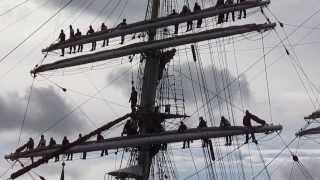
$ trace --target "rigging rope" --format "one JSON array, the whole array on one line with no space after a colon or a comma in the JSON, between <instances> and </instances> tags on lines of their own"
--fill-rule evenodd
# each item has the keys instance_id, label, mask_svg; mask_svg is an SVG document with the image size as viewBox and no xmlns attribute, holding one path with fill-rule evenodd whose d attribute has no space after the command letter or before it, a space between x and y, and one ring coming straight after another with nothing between
<instances>
[{"instance_id":1,"label":"rigging rope","mask_svg":"<svg viewBox=\"0 0 320 180\"><path fill-rule=\"evenodd\" d=\"M11 8L10 8L2 13L0 13L0 17L1 17L7 14L13 10L25 4L31 0L26 0L22 2L17 4Z\"/></svg>"}]
</instances>

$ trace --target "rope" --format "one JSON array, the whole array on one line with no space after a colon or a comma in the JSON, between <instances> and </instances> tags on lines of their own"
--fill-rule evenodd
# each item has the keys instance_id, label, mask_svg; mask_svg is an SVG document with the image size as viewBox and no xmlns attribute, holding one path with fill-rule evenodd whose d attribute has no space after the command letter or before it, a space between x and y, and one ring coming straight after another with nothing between
<instances>
[{"instance_id":1,"label":"rope","mask_svg":"<svg viewBox=\"0 0 320 180\"><path fill-rule=\"evenodd\" d=\"M19 3L11 8L10 8L2 13L0 13L0 17L5 15L12 11L13 10L25 4L29 1L31 0L26 0L24 1L20 3Z\"/></svg>"}]
</instances>

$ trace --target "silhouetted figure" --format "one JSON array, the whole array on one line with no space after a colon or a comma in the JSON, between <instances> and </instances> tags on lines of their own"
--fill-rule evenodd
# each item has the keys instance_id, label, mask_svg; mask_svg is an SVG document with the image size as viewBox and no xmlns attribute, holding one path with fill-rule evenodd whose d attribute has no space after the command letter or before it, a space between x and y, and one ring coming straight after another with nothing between
<instances>
[{"instance_id":1,"label":"silhouetted figure","mask_svg":"<svg viewBox=\"0 0 320 180\"><path fill-rule=\"evenodd\" d=\"M69 39L72 40L70 41L75 40L75 35L74 30L72 26L73 25L69 25L69 32L70 34ZM70 55L73 51L74 54L76 50L76 46L74 45L72 46L70 46L69 49L69 53Z\"/></svg>"},{"instance_id":2,"label":"silhouetted figure","mask_svg":"<svg viewBox=\"0 0 320 180\"><path fill-rule=\"evenodd\" d=\"M54 148L57 144L55 140L54 141L53 137L51 137L49 143L48 147L50 148ZM58 162L59 160L59 155L55 156L55 162Z\"/></svg>"},{"instance_id":3,"label":"silhouetted figure","mask_svg":"<svg viewBox=\"0 0 320 180\"><path fill-rule=\"evenodd\" d=\"M29 140L26 145L26 150L29 151L33 150L34 148L34 142L33 138L29 138Z\"/></svg>"},{"instance_id":4,"label":"silhouetted figure","mask_svg":"<svg viewBox=\"0 0 320 180\"><path fill-rule=\"evenodd\" d=\"M176 49L175 48L164 52L161 52L160 57L159 69L159 73L158 80L161 80L163 75L163 72L167 63L169 63L171 59L173 59L174 56L176 52Z\"/></svg>"},{"instance_id":5,"label":"silhouetted figure","mask_svg":"<svg viewBox=\"0 0 320 180\"><path fill-rule=\"evenodd\" d=\"M84 161L86 159L87 153L88 152L83 152L82 155L81 159L82 158ZM78 139L81 139L82 138L82 134L81 133L78 135Z\"/></svg>"},{"instance_id":6,"label":"silhouetted figure","mask_svg":"<svg viewBox=\"0 0 320 180\"><path fill-rule=\"evenodd\" d=\"M246 9L242 9L244 10L240 10L239 13L238 19L241 19L242 18L242 14L243 12L243 17L246 18ZM245 0L237 0L238 5L239 4L247 1Z\"/></svg>"},{"instance_id":7,"label":"silhouetted figure","mask_svg":"<svg viewBox=\"0 0 320 180\"><path fill-rule=\"evenodd\" d=\"M108 29L106 25L104 24L106 23L102 23L101 26L101 31L104 32L108 32ZM109 39L104 39L103 42L102 47L108 46L109 44Z\"/></svg>"},{"instance_id":8,"label":"silhouetted figure","mask_svg":"<svg viewBox=\"0 0 320 180\"><path fill-rule=\"evenodd\" d=\"M58 38L59 42L60 43L61 43L65 42L66 36L63 30L61 30L61 31ZM61 56L64 56L65 50L65 48L62 48L61 51Z\"/></svg>"},{"instance_id":9,"label":"silhouetted figure","mask_svg":"<svg viewBox=\"0 0 320 180\"><path fill-rule=\"evenodd\" d=\"M223 8L224 6L224 0L217 0L217 3L215 7L218 8ZM218 20L217 24L220 24L224 22L224 14L222 13L218 15Z\"/></svg>"},{"instance_id":10,"label":"silhouetted figure","mask_svg":"<svg viewBox=\"0 0 320 180\"><path fill-rule=\"evenodd\" d=\"M121 136L128 135L126 136L136 135L138 134L136 125L135 124L131 118L130 120L126 121L126 125L125 123Z\"/></svg>"},{"instance_id":11,"label":"silhouetted figure","mask_svg":"<svg viewBox=\"0 0 320 180\"><path fill-rule=\"evenodd\" d=\"M174 23L174 34L178 34L179 24L180 23L176 23L175 25ZM171 14L169 15L172 16L177 16L178 14L175 9L173 9Z\"/></svg>"},{"instance_id":12,"label":"silhouetted figure","mask_svg":"<svg viewBox=\"0 0 320 180\"><path fill-rule=\"evenodd\" d=\"M77 30L75 36L76 39L80 39L82 35L81 31L78 29ZM83 50L83 44L78 44L78 47L77 52L82 52Z\"/></svg>"},{"instance_id":13,"label":"silhouetted figure","mask_svg":"<svg viewBox=\"0 0 320 180\"><path fill-rule=\"evenodd\" d=\"M223 128L231 127L231 123L223 116L222 115L220 123L220 127ZM232 143L232 136L226 136L226 141L225 145L228 146L230 146Z\"/></svg>"},{"instance_id":14,"label":"silhouetted figure","mask_svg":"<svg viewBox=\"0 0 320 180\"><path fill-rule=\"evenodd\" d=\"M181 120L180 125L178 129L178 132L181 133L185 132L188 128L187 127ZM183 149L188 148L190 148L190 141L187 139L186 138L183 142L183 148L182 146Z\"/></svg>"},{"instance_id":15,"label":"silhouetted figure","mask_svg":"<svg viewBox=\"0 0 320 180\"><path fill-rule=\"evenodd\" d=\"M180 13L181 16L190 15L191 13L191 11L187 5L184 5L181 12ZM192 28L193 23L192 20L188 20L190 21L187 21L187 28L186 32L191 31L193 27Z\"/></svg>"},{"instance_id":16,"label":"silhouetted figure","mask_svg":"<svg viewBox=\"0 0 320 180\"><path fill-rule=\"evenodd\" d=\"M232 21L235 21L235 13L233 10L232 12L228 12L227 14L226 12L226 17L225 22L228 22L229 16L230 13L232 14ZM234 4L234 0L226 0L226 6L232 6Z\"/></svg>"},{"instance_id":17,"label":"silhouetted figure","mask_svg":"<svg viewBox=\"0 0 320 180\"><path fill-rule=\"evenodd\" d=\"M137 90L136 92L135 87L132 87L132 89L129 101L131 104L131 109L133 113L136 111L137 99L137 95L138 97Z\"/></svg>"},{"instance_id":18,"label":"silhouetted figure","mask_svg":"<svg viewBox=\"0 0 320 180\"><path fill-rule=\"evenodd\" d=\"M194 13L200 12L201 10L201 6L196 2L194 6ZM202 18L198 18L200 19L197 19L197 28L201 28L202 22Z\"/></svg>"},{"instance_id":19,"label":"silhouetted figure","mask_svg":"<svg viewBox=\"0 0 320 180\"><path fill-rule=\"evenodd\" d=\"M258 117L252 114L247 110L246 109L245 115L243 119L243 125L248 128L248 129L251 134L252 142L255 142L253 143L258 144L257 140L256 139L253 130L252 132L252 127L251 120L253 120L259 124L263 125L262 126L266 125L266 122ZM249 135L250 134L246 133L246 139L245 144L247 144L249 140Z\"/></svg>"},{"instance_id":20,"label":"silhouetted figure","mask_svg":"<svg viewBox=\"0 0 320 180\"><path fill-rule=\"evenodd\" d=\"M122 22L119 24L118 24L117 28L120 29L121 29L127 26L126 19L124 18ZM121 36L121 40L120 44L123 44L125 39L125 35L123 35Z\"/></svg>"},{"instance_id":21,"label":"silhouetted figure","mask_svg":"<svg viewBox=\"0 0 320 180\"><path fill-rule=\"evenodd\" d=\"M202 118L204 117L199 117L199 123L198 128L207 128L208 126L207 127L207 122ZM207 138L203 138L202 141L202 147L207 147L209 143L209 139Z\"/></svg>"},{"instance_id":22,"label":"silhouetted figure","mask_svg":"<svg viewBox=\"0 0 320 180\"><path fill-rule=\"evenodd\" d=\"M104 140L104 137L99 133L97 136L97 142L100 142ZM105 155L108 155L108 150L102 150L100 155L101 157Z\"/></svg>"},{"instance_id":23,"label":"silhouetted figure","mask_svg":"<svg viewBox=\"0 0 320 180\"><path fill-rule=\"evenodd\" d=\"M46 147L46 141L43 134L42 136L41 134L41 137L39 143L37 147L39 149L41 149Z\"/></svg>"},{"instance_id":24,"label":"silhouetted figure","mask_svg":"<svg viewBox=\"0 0 320 180\"><path fill-rule=\"evenodd\" d=\"M66 146L66 145L70 144L70 143L66 136L65 135L62 142L62 146ZM67 161L68 161L73 159L73 155L74 154L70 153L65 154L67 155Z\"/></svg>"},{"instance_id":25,"label":"silhouetted figure","mask_svg":"<svg viewBox=\"0 0 320 180\"><path fill-rule=\"evenodd\" d=\"M90 24L89 29L87 32L87 35L93 34L95 32L91 25ZM91 51L94 51L96 48L96 41L94 41L93 40L92 45Z\"/></svg>"}]
</instances>

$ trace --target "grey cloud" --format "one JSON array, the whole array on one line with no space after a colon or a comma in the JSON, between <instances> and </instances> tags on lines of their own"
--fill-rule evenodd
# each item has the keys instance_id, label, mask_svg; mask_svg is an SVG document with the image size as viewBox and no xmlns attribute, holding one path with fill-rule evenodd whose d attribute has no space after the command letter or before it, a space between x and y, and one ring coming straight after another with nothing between
<instances>
[{"instance_id":1,"label":"grey cloud","mask_svg":"<svg viewBox=\"0 0 320 180\"><path fill-rule=\"evenodd\" d=\"M29 108L29 112L27 114L27 118L25 122L24 129L25 132L38 133L52 126L59 120L72 110L71 106L65 101L63 97L58 94L54 91L53 87L46 88L42 88L34 87L32 94ZM26 106L26 101L27 97L22 97L16 93L10 93L5 96L0 96L0 104L1 124L0 129L3 131L11 131L17 130L20 128L25 110ZM64 134L68 135L74 130L83 130L84 126L81 124L80 116L79 118L76 114L72 114L59 124L55 127L50 130L50 133L57 134ZM28 94L28 90L26 94Z\"/></svg>"}]
</instances>

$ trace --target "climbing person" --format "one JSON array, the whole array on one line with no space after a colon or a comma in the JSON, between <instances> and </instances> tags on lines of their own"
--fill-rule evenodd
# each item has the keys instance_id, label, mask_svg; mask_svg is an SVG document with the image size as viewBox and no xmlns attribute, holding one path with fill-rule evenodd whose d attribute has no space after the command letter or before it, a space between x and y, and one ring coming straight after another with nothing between
<instances>
[{"instance_id":1,"label":"climbing person","mask_svg":"<svg viewBox=\"0 0 320 180\"><path fill-rule=\"evenodd\" d=\"M181 120L180 125L178 129L178 133L182 133L186 131L188 129L186 125L185 126L184 121L183 123ZM190 141L186 139L183 141L183 145L182 149L189 148L190 148Z\"/></svg>"},{"instance_id":2,"label":"climbing person","mask_svg":"<svg viewBox=\"0 0 320 180\"><path fill-rule=\"evenodd\" d=\"M122 22L119 24L118 25L116 28L119 29L121 29L127 26L127 23L125 17ZM125 39L125 35L123 35L125 34L121 35L121 40L120 44L123 44Z\"/></svg>"},{"instance_id":3,"label":"climbing person","mask_svg":"<svg viewBox=\"0 0 320 180\"><path fill-rule=\"evenodd\" d=\"M50 148L54 148L57 144L53 137L51 137L49 141L49 143L48 147ZM59 160L59 155L55 156L55 162L58 162Z\"/></svg>"},{"instance_id":4,"label":"climbing person","mask_svg":"<svg viewBox=\"0 0 320 180\"><path fill-rule=\"evenodd\" d=\"M226 128L231 126L231 123L223 116L221 116L220 127L221 128ZM228 146L232 145L232 136L226 136L226 141L225 145Z\"/></svg>"},{"instance_id":5,"label":"climbing person","mask_svg":"<svg viewBox=\"0 0 320 180\"><path fill-rule=\"evenodd\" d=\"M82 154L82 158L81 159L85 160L87 155L87 152L83 152ZM80 133L79 132L78 139L78 140L82 138L82 134Z\"/></svg>"},{"instance_id":6,"label":"climbing person","mask_svg":"<svg viewBox=\"0 0 320 180\"><path fill-rule=\"evenodd\" d=\"M75 40L75 33L73 28L72 25L69 25L69 35L70 33L69 38L71 41ZM76 49L76 45L72 45L70 46L69 47L69 54L74 53L75 53Z\"/></svg>"},{"instance_id":7,"label":"climbing person","mask_svg":"<svg viewBox=\"0 0 320 180\"><path fill-rule=\"evenodd\" d=\"M217 0L216 6L214 7L219 8L223 8L225 4L224 5L224 0ZM224 14L222 13L221 12L218 16L218 20L217 24L220 24L224 22Z\"/></svg>"},{"instance_id":8,"label":"climbing person","mask_svg":"<svg viewBox=\"0 0 320 180\"><path fill-rule=\"evenodd\" d=\"M170 62L170 60L174 57L176 53L176 49L174 47L173 49L165 51L160 53L160 57L159 70L158 80L160 81L162 78L164 69L165 69L166 64Z\"/></svg>"},{"instance_id":9,"label":"climbing person","mask_svg":"<svg viewBox=\"0 0 320 180\"><path fill-rule=\"evenodd\" d=\"M137 99L137 94L138 96L136 89L135 91L135 87L132 87L131 95L130 96L129 103L131 103L131 109L133 113L136 111Z\"/></svg>"},{"instance_id":10,"label":"climbing person","mask_svg":"<svg viewBox=\"0 0 320 180\"><path fill-rule=\"evenodd\" d=\"M187 5L184 5L181 12L180 13L181 16L190 15L191 13L191 11ZM190 21L187 21L187 28L186 32L191 31L193 27L192 28L193 23L192 20L188 20Z\"/></svg>"},{"instance_id":11,"label":"climbing person","mask_svg":"<svg viewBox=\"0 0 320 180\"><path fill-rule=\"evenodd\" d=\"M242 17L242 12L243 14L243 18L246 18L246 9L243 9L239 11L239 14L238 19L241 19ZM240 4L246 2L246 0L237 0L237 4Z\"/></svg>"},{"instance_id":12,"label":"climbing person","mask_svg":"<svg viewBox=\"0 0 320 180\"><path fill-rule=\"evenodd\" d=\"M66 145L70 144L70 143L66 136L65 135L62 142L62 146L66 146ZM73 158L73 154L72 153L68 153L66 154L67 158L67 161L70 160L74 159Z\"/></svg>"},{"instance_id":13,"label":"climbing person","mask_svg":"<svg viewBox=\"0 0 320 180\"><path fill-rule=\"evenodd\" d=\"M90 35L94 33L95 32L91 24L89 27L89 30L87 31L87 35ZM94 41L93 40L92 45L91 51L94 51L96 48L96 41Z\"/></svg>"},{"instance_id":14,"label":"climbing person","mask_svg":"<svg viewBox=\"0 0 320 180\"><path fill-rule=\"evenodd\" d=\"M232 17L232 21L235 21L235 15L234 11L232 11L230 12L227 12L226 15L225 22L228 22L229 16L230 13L231 13ZM234 0L226 0L226 1L225 5L227 6L231 6L230 7L234 4Z\"/></svg>"},{"instance_id":15,"label":"climbing person","mask_svg":"<svg viewBox=\"0 0 320 180\"><path fill-rule=\"evenodd\" d=\"M199 118L199 123L198 128L207 128L207 126L208 128L207 123L201 115ZM207 147L209 143L210 140L207 138L203 138L202 141L202 147Z\"/></svg>"},{"instance_id":16,"label":"climbing person","mask_svg":"<svg viewBox=\"0 0 320 180\"><path fill-rule=\"evenodd\" d=\"M194 10L193 8L194 13L200 12L201 10L201 6L196 2L194 6ZM197 19L197 28L201 28L202 22L202 18L198 18L200 19Z\"/></svg>"},{"instance_id":17,"label":"climbing person","mask_svg":"<svg viewBox=\"0 0 320 180\"><path fill-rule=\"evenodd\" d=\"M65 42L66 34L65 36L64 30L61 30L61 31L58 38L59 42L60 43L61 43ZM61 56L64 56L65 50L65 48L62 48L61 51Z\"/></svg>"},{"instance_id":18,"label":"climbing person","mask_svg":"<svg viewBox=\"0 0 320 180\"><path fill-rule=\"evenodd\" d=\"M267 125L266 124L266 122L258 117L252 114L247 110L246 109L245 116L243 118L243 125L248 128L248 130L251 134L252 142L255 142L253 143L258 144L257 140L256 140L254 132L252 130L252 125L251 120L252 120L263 126ZM249 135L247 131L246 134L246 139L244 144L247 144L249 140Z\"/></svg>"},{"instance_id":19,"label":"climbing person","mask_svg":"<svg viewBox=\"0 0 320 180\"><path fill-rule=\"evenodd\" d=\"M81 31L77 28L75 35L75 39L80 39L82 35ZM83 50L83 44L78 44L78 47L77 52L82 52Z\"/></svg>"},{"instance_id":20,"label":"climbing person","mask_svg":"<svg viewBox=\"0 0 320 180\"><path fill-rule=\"evenodd\" d=\"M97 142L100 142L104 140L104 138L101 134L100 132L98 135L97 133ZM105 150L102 150L100 155L101 157L105 155L107 156L108 154L108 150L104 149Z\"/></svg>"},{"instance_id":21,"label":"climbing person","mask_svg":"<svg viewBox=\"0 0 320 180\"><path fill-rule=\"evenodd\" d=\"M26 150L29 151L33 150L34 148L34 142L33 138L30 137L29 140L26 145Z\"/></svg>"},{"instance_id":22,"label":"climbing person","mask_svg":"<svg viewBox=\"0 0 320 180\"><path fill-rule=\"evenodd\" d=\"M176 23L175 25L174 23L174 34L178 35L176 34L178 34L179 24L180 23ZM172 16L177 16L178 14L175 9L173 9L171 14L169 15Z\"/></svg>"},{"instance_id":23,"label":"climbing person","mask_svg":"<svg viewBox=\"0 0 320 180\"><path fill-rule=\"evenodd\" d=\"M41 137L39 143L37 147L39 149L41 149L46 147L46 141L43 134L42 136L41 134Z\"/></svg>"},{"instance_id":24,"label":"climbing person","mask_svg":"<svg viewBox=\"0 0 320 180\"><path fill-rule=\"evenodd\" d=\"M106 25L104 24L106 23L102 23L101 26L101 31L104 32L108 32L108 29ZM109 39L104 39L103 42L102 47L108 46L109 44Z\"/></svg>"}]
</instances>

